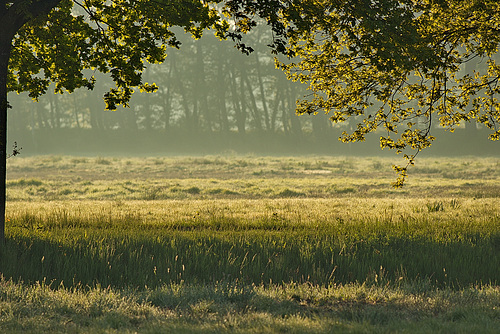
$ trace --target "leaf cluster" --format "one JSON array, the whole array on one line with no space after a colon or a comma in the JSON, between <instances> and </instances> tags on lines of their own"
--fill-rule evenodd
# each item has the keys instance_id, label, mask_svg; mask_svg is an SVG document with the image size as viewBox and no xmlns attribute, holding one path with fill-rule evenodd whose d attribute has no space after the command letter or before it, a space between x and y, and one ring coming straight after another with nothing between
<instances>
[{"instance_id":1,"label":"leaf cluster","mask_svg":"<svg viewBox=\"0 0 500 334\"><path fill-rule=\"evenodd\" d=\"M265 1L263 5L256 1L235 1L248 11L240 10L246 15L264 15L273 28L276 40L275 52L289 55L289 61L277 61L277 65L284 70L289 79L307 83L311 92L297 103L297 114L327 113L334 123L349 123L352 130L344 132L340 139L347 142L363 141L368 133L379 132L381 148L395 149L399 153L411 151L407 156L410 164L420 151L430 146L433 140L432 129L437 126L453 131L464 123L481 124L492 130L490 139L500 139L500 105L498 100L500 69L497 54L499 40L500 4L496 1L473 1L445 0L441 1L391 0L318 0L292 1ZM396 167L401 179L395 185L402 185L406 176L406 167Z\"/></svg>"},{"instance_id":2,"label":"leaf cluster","mask_svg":"<svg viewBox=\"0 0 500 334\"><path fill-rule=\"evenodd\" d=\"M62 0L47 14L39 13L37 17L26 18L27 22L14 38L9 67L8 90L19 92L27 91L32 98L37 99L46 92L50 83L55 82L55 93L71 92L80 87L93 88L95 84L94 72L109 73L115 84L105 95L107 109L115 109L118 104L127 106L135 87L147 92L156 91L157 85L143 82L142 73L147 63L160 63L166 58L166 46L177 47L181 44L171 29L175 26L182 27L195 38L200 38L204 30L212 28L220 38L225 38L229 25L220 16L214 5L218 1L174 0L115 0L111 1L99 0Z\"/></svg>"}]
</instances>

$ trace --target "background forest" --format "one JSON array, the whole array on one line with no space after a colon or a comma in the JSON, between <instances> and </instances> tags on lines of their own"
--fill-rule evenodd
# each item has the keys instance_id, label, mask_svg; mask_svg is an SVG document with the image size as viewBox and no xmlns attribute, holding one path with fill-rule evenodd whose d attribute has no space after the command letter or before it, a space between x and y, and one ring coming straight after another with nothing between
<instances>
[{"instance_id":1,"label":"background forest","mask_svg":"<svg viewBox=\"0 0 500 334\"><path fill-rule=\"evenodd\" d=\"M76 154L146 154L150 153L167 154L206 154L226 152L268 154L302 154L307 153L380 155L378 139L366 143L342 144L337 140L343 130L351 131L357 120L354 118L342 124L333 125L325 114L295 116L296 100L307 95L306 85L288 80L281 70L275 68L274 59L266 45L271 39L270 32L262 25L247 36L246 43L256 48L249 56L242 55L230 41L220 41L210 33L197 40L177 32L182 43L180 49L171 48L164 64L149 65L144 75L144 81L157 84L160 88L156 93L135 93L128 108L119 107L116 111L106 111L102 96L113 84L110 78L96 72L97 86L92 92L82 88L71 94L46 94L39 98L39 102L32 101L26 94L9 94L9 101L13 108L9 113L9 140L23 147L23 154L71 153ZM494 154L497 150L495 143L488 140L486 131L473 123L458 130L453 136L439 128L435 129L438 139L427 153L434 154ZM462 70L471 72L482 64L471 62Z\"/></svg>"}]
</instances>

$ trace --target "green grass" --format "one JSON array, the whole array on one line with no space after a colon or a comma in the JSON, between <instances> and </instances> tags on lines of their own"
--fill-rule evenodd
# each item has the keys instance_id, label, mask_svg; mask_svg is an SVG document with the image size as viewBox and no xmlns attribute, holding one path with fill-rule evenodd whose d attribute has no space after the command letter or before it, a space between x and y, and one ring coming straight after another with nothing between
<instances>
[{"instance_id":1,"label":"green grass","mask_svg":"<svg viewBox=\"0 0 500 334\"><path fill-rule=\"evenodd\" d=\"M3 333L38 333L42 332L73 333L222 333L228 332L245 333L274 333L279 332L302 333L377 333L398 332L425 333L496 333L499 325L499 302L500 290L496 287L469 287L460 291L427 289L418 293L408 291L405 286L391 287L380 285L353 284L322 287L305 284L293 284L266 286L250 286L235 282L222 281L207 285L172 284L153 289L141 290L119 290L110 288L58 287L42 282L27 286L2 279L0 283L0 305L1 317L0 328Z\"/></svg>"},{"instance_id":2,"label":"green grass","mask_svg":"<svg viewBox=\"0 0 500 334\"><path fill-rule=\"evenodd\" d=\"M289 332L306 333L329 332L464 332L493 333L500 325L500 252L499 159L424 160L407 187L401 191L388 188L395 175L389 170L380 170L389 160L366 158L187 157L137 159L127 158L31 157L9 161L6 244L0 247L0 332L83 332L87 333L158 332ZM464 174L459 180L449 177Z\"/></svg>"},{"instance_id":3,"label":"green grass","mask_svg":"<svg viewBox=\"0 0 500 334\"><path fill-rule=\"evenodd\" d=\"M305 282L322 285L337 283L362 282L375 275L384 276L387 281L424 279L439 287L459 287L471 284L497 283L500 276L500 267L490 263L500 263L500 214L496 199L463 200L458 210L453 199L446 201L423 200L337 199L277 199L272 201L248 200L134 201L128 202L60 202L8 203L9 223L7 244L2 253L2 272L9 277L21 277L29 282L49 280L118 287L154 287L171 282L208 283L229 277L250 284Z\"/></svg>"}]
</instances>

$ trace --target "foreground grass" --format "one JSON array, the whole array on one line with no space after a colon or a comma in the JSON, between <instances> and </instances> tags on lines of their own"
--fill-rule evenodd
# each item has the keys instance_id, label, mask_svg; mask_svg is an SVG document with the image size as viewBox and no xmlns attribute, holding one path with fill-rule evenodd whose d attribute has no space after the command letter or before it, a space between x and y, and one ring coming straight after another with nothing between
<instances>
[{"instance_id":1,"label":"foreground grass","mask_svg":"<svg viewBox=\"0 0 500 334\"><path fill-rule=\"evenodd\" d=\"M189 157L140 159L59 157L29 157L9 160L7 242L0 250L0 333L38 333L48 331L64 333L150 333L289 332L306 333L329 332L375 333L392 332L495 333L500 327L500 205L500 163L498 159L463 159L425 160L414 170L407 188L396 191L389 187L394 178L388 159L332 158Z\"/></svg>"},{"instance_id":2,"label":"foreground grass","mask_svg":"<svg viewBox=\"0 0 500 334\"><path fill-rule=\"evenodd\" d=\"M279 332L302 333L374 333L397 332L426 333L496 333L500 325L500 289L490 286L465 288L458 291L430 289L413 294L414 286L398 286L355 284L320 287L307 284L290 284L279 286L249 286L231 282L217 282L211 285L196 285L174 284L139 291L76 287L70 289L62 287L56 289L43 283L28 286L1 279L0 284L0 330L4 333L38 333L47 331L58 333L217 333L225 332L246 333L274 333Z\"/></svg>"},{"instance_id":3,"label":"foreground grass","mask_svg":"<svg viewBox=\"0 0 500 334\"><path fill-rule=\"evenodd\" d=\"M45 280L58 282L121 287L153 287L172 282L205 283L231 278L248 284L305 283L322 284L360 282L375 276L392 282L402 279L424 279L439 287L462 287L471 284L497 284L500 280L500 266L491 264L500 264L500 208L496 199L468 200L445 199L393 200L367 199L278 199L274 200L232 200L81 202L58 202L8 203L9 226L6 246L3 250L0 271L7 277L19 277L28 282Z\"/></svg>"}]
</instances>

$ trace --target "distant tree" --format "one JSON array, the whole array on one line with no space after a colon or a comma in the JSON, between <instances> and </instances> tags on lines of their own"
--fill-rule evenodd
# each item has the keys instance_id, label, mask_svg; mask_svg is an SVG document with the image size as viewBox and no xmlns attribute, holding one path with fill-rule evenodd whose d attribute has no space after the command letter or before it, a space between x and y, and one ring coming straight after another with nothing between
<instances>
[{"instance_id":1,"label":"distant tree","mask_svg":"<svg viewBox=\"0 0 500 334\"><path fill-rule=\"evenodd\" d=\"M452 132L463 122L481 123L491 130L490 140L500 139L500 103L498 97L500 90L500 63L494 58L500 42L500 3L496 0L336 0L227 0L227 6L239 20L237 25L243 33L256 25L255 16L263 17L272 26L275 38L271 45L275 52L289 55L291 63L278 63L290 79L308 83L311 94L297 103L297 114L329 113L331 121L338 123L355 118L360 119L352 132L344 132L340 138L344 142L364 141L367 134L377 131L381 132L380 145L404 154L407 161L406 166L393 166L399 175L394 187L402 187L409 167L419 152L430 146L434 138L432 130L436 123ZM468 73L462 70L469 63L478 61L485 65L483 72Z\"/></svg>"},{"instance_id":2,"label":"distant tree","mask_svg":"<svg viewBox=\"0 0 500 334\"><path fill-rule=\"evenodd\" d=\"M55 83L55 93L71 92L80 87L93 88L95 84L94 71L109 73L115 84L104 96L108 109L113 109L119 104L127 106L135 87L150 92L156 90L156 85L143 82L141 75L146 63L159 63L165 59L167 45L176 47L180 44L171 29L174 25L182 27L195 38L199 38L204 30L211 28L220 39L226 37L229 24L221 18L215 6L219 1L182 0L12 0L0 0L0 240L4 240L5 218L5 189L7 144L7 91L28 92L30 97L37 99L47 91L50 83Z\"/></svg>"}]
</instances>

